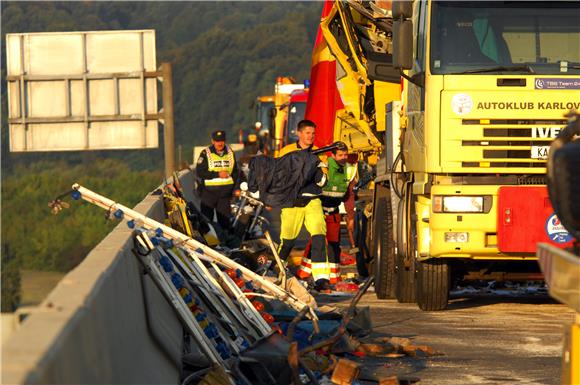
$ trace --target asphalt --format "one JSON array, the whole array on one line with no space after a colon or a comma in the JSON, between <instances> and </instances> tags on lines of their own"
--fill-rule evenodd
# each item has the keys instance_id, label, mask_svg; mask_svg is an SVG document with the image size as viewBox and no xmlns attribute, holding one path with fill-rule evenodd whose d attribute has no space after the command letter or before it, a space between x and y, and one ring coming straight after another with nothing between
<instances>
[{"instance_id":1,"label":"asphalt","mask_svg":"<svg viewBox=\"0 0 580 385\"><path fill-rule=\"evenodd\" d=\"M486 294L456 295L451 301L447 310L439 312L423 312L413 304L400 304L393 300L379 300L370 291L362 299L359 306L370 306L373 325L372 338L397 336L411 338L414 345L429 345L442 355L416 358L366 358L359 379L382 378L394 375L404 378L419 378L422 385L478 384L516 384L521 385L560 384L561 365L564 325L573 319L573 313L569 308L554 301L545 294L522 295ZM318 302L330 302L339 306L346 306L351 298L320 296Z\"/></svg>"},{"instance_id":2,"label":"asphalt","mask_svg":"<svg viewBox=\"0 0 580 385\"><path fill-rule=\"evenodd\" d=\"M561 385L561 360L564 330L574 317L574 312L567 307L552 300L545 291L469 289L453 293L447 310L439 312L426 312L419 310L415 304L400 304L394 300L378 300L373 292L368 292L361 300L358 306L370 306L374 332L368 338L401 337L411 338L414 345L428 345L441 354L434 356L391 358L379 358L365 357L359 378L364 385L364 379L379 379L395 375L403 379L419 379L421 385L512 385ZM319 304L329 303L339 307L348 305L351 298L344 296L335 297L318 296ZM279 211L269 213L274 237L279 237ZM303 229L295 252L299 253L308 236ZM357 357L348 357L356 361Z\"/></svg>"}]
</instances>

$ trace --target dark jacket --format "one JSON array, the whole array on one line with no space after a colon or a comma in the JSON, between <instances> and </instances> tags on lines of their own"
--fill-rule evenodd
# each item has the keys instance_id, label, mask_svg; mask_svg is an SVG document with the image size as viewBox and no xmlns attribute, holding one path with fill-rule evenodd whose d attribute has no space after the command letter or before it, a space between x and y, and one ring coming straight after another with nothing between
<instances>
[{"instance_id":1,"label":"dark jacket","mask_svg":"<svg viewBox=\"0 0 580 385\"><path fill-rule=\"evenodd\" d=\"M312 199L320 195L325 181L325 176L320 167L320 159L309 151L295 151L278 158L272 158L262 155L254 157L250 162L248 185L250 192L260 191L260 200L269 206L286 208L284 207L304 206Z\"/></svg>"}]
</instances>

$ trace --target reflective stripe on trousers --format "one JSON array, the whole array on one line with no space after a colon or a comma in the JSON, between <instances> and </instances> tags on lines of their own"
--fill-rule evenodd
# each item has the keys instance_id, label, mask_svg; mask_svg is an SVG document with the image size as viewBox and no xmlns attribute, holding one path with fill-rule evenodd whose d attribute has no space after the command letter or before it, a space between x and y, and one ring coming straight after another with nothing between
<instances>
[{"instance_id":1,"label":"reflective stripe on trousers","mask_svg":"<svg viewBox=\"0 0 580 385\"><path fill-rule=\"evenodd\" d=\"M306 279L311 276L312 276L315 281L319 279L328 279L332 285L341 280L340 275L340 267L339 263L333 263L326 260L326 262L314 262L309 258L308 258L310 250L310 242L306 247L304 256L302 258L301 263L296 274L301 279Z\"/></svg>"}]
</instances>

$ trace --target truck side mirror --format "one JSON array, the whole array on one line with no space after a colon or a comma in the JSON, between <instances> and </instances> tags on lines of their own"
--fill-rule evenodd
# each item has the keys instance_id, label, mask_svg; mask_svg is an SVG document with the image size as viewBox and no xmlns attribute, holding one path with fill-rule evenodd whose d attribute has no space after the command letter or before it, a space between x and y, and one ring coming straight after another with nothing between
<instances>
[{"instance_id":1,"label":"truck side mirror","mask_svg":"<svg viewBox=\"0 0 580 385\"><path fill-rule=\"evenodd\" d=\"M393 22L393 67L396 69L407 70L413 68L413 28L411 20L397 20ZM393 10L395 4L393 2Z\"/></svg>"}]
</instances>

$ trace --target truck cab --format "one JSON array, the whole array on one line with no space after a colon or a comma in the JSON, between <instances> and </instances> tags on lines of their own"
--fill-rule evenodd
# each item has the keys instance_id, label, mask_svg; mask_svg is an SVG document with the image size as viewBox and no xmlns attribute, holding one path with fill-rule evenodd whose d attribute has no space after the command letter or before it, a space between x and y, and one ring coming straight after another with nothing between
<instances>
[{"instance_id":1,"label":"truck cab","mask_svg":"<svg viewBox=\"0 0 580 385\"><path fill-rule=\"evenodd\" d=\"M535 243L543 241L562 247L568 246L571 239L554 213L547 196L545 176L549 144L567 122L564 116L570 109L580 109L580 2L498 1L459 2L455 1L402 1L384 2L336 1L330 13L320 22L324 37L337 62L337 83L345 108L337 112L334 131L335 140L343 140L362 159L373 153L379 154L374 185L370 248L374 255L375 290L379 298L396 298L401 302L417 302L422 310L441 310L446 308L453 280L513 280L542 279L535 254Z\"/></svg>"},{"instance_id":2,"label":"truck cab","mask_svg":"<svg viewBox=\"0 0 580 385\"><path fill-rule=\"evenodd\" d=\"M282 144L282 147L286 145L297 141L298 137L296 131L297 126L300 121L304 119L309 92L307 87L301 90L296 90L291 93L288 106L287 119L284 125L284 140Z\"/></svg>"},{"instance_id":3,"label":"truck cab","mask_svg":"<svg viewBox=\"0 0 580 385\"><path fill-rule=\"evenodd\" d=\"M275 101L273 95L269 95L267 96L260 96L256 99L255 108L255 122L260 122L261 128L270 131L272 124L272 110L275 106Z\"/></svg>"},{"instance_id":4,"label":"truck cab","mask_svg":"<svg viewBox=\"0 0 580 385\"><path fill-rule=\"evenodd\" d=\"M539 275L531 267L536 265L535 249L537 242L544 241L562 247L569 245L572 239L561 225L550 204L545 184L546 162L550 143L566 123L564 116L569 110L580 107L580 2L495 1L461 2L447 1L393 1L393 66L404 71L402 106L399 128L401 133L401 168L386 185L398 198L391 202L402 214L392 230L395 246L381 267L392 270L387 261L393 262L399 298L413 298L423 310L440 310L446 307L452 278L477 279L530 279ZM518 263L516 270L503 270L512 261Z\"/></svg>"},{"instance_id":5,"label":"truck cab","mask_svg":"<svg viewBox=\"0 0 580 385\"><path fill-rule=\"evenodd\" d=\"M297 83L292 77L278 77L275 84L274 101L274 107L271 111L272 123L270 130L271 147L273 150L274 156L278 156L279 151L285 144L287 133L286 127L289 117L289 110L291 95L295 92L303 91L305 87L303 83Z\"/></svg>"}]
</instances>

